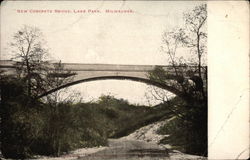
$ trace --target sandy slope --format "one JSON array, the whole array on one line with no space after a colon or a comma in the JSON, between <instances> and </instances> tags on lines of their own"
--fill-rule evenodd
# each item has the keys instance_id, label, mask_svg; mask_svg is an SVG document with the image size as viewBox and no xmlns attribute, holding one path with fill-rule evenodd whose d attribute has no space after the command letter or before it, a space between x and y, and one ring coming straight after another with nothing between
<instances>
[{"instance_id":1,"label":"sandy slope","mask_svg":"<svg viewBox=\"0 0 250 160\"><path fill-rule=\"evenodd\" d=\"M160 141L162 139L169 136L170 135L161 135L157 134L157 130L162 126L164 125L166 121L170 121L174 119L175 117L172 118L167 120L161 121L159 121L143 127L137 130L131 134L127 136L121 138L119 139L130 140L137 140L147 142L150 144L158 144ZM169 156L170 160L187 160L202 159L202 160L206 159L206 158L199 156L185 154L175 150L171 153L169 153L170 157ZM160 144L159 146L163 148L170 149L171 149L171 146L167 144L167 145Z\"/></svg>"},{"instance_id":2,"label":"sandy slope","mask_svg":"<svg viewBox=\"0 0 250 160\"><path fill-rule=\"evenodd\" d=\"M159 121L143 127L139 129L127 136L120 138L122 141L122 139L127 140L135 140L144 141L146 142L158 144L160 141L162 139L168 136L169 135L160 135L156 133L159 128L164 125L166 121ZM171 147L169 146L168 146L169 148Z\"/></svg>"}]
</instances>

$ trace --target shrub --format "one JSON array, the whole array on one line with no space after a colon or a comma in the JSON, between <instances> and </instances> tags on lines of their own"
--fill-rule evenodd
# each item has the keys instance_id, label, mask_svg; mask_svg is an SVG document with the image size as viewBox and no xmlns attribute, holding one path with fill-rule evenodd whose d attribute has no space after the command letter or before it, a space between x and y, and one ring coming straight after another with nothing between
<instances>
[{"instance_id":1,"label":"shrub","mask_svg":"<svg viewBox=\"0 0 250 160\"><path fill-rule=\"evenodd\" d=\"M169 135L169 137L164 138L160 143L166 144L170 144L174 147L173 148L181 151L186 153L199 155L206 156L207 154L207 112L200 108L206 108L205 104L203 103L198 104L200 105L196 104L193 106L185 106L185 108L189 108L189 112L188 112L184 115L183 119L176 117L169 121L157 131L159 132L157 133L165 135Z\"/></svg>"}]
</instances>

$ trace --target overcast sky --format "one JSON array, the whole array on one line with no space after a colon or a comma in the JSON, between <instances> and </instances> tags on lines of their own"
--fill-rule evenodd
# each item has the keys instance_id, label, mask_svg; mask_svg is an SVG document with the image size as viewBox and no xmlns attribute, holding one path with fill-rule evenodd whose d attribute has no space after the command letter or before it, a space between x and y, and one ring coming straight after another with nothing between
<instances>
[{"instance_id":1,"label":"overcast sky","mask_svg":"<svg viewBox=\"0 0 250 160\"><path fill-rule=\"evenodd\" d=\"M36 2L32 1L21 1L19 2L11 1L1 3L1 59L8 59L11 57L8 51L7 43L11 40L11 35L24 25L35 26L39 28L43 33L48 46L50 49L51 58L55 60L62 60L62 62L81 63L137 64L167 64L166 55L160 52L161 38L163 32L179 26L183 26L184 22L182 18L183 12L189 11L200 2L188 1L179 2L175 1L133 1L129 2L119 1L88 1L82 2L78 1L72 2L63 1L59 2L55 1L42 1ZM91 82L77 85L71 88L76 88L82 92L85 99L97 98L101 94L111 94L117 97L128 99L133 103L146 103L145 93L147 85L139 83L127 81L105 81ZM109 10L132 10L134 13L106 13L107 8ZM31 13L30 10L52 10L52 13ZM70 13L55 13L54 10L69 10ZM88 13L88 10L99 10L101 13ZM86 10L86 13L73 13L78 10ZM27 13L18 13L18 10L27 10Z\"/></svg>"}]
</instances>

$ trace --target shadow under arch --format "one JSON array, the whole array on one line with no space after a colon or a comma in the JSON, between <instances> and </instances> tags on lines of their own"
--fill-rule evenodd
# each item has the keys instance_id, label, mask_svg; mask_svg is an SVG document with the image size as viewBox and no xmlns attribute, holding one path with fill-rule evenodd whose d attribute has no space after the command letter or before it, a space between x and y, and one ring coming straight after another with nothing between
<instances>
[{"instance_id":1,"label":"shadow under arch","mask_svg":"<svg viewBox=\"0 0 250 160\"><path fill-rule=\"evenodd\" d=\"M182 97L182 93L178 90L173 87L158 82L143 78L136 77L124 76L102 76L100 77L96 77L88 78L71 82L58 87L50 90L36 97L38 99L48 95L61 89L74 85L81 83L93 81L102 80L128 80L145 83L148 84L153 85L160 88L168 91L178 96Z\"/></svg>"}]
</instances>

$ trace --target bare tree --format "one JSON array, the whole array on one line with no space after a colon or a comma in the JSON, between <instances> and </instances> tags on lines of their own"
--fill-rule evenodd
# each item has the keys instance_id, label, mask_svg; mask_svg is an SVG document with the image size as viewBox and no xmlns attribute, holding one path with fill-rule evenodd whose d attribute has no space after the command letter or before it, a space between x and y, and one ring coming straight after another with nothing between
<instances>
[{"instance_id":1,"label":"bare tree","mask_svg":"<svg viewBox=\"0 0 250 160\"><path fill-rule=\"evenodd\" d=\"M47 70L47 76L45 80L47 90L60 87L62 85L72 82L74 78L75 73L69 70L65 70L64 65L63 65L60 60L58 63L54 63L48 68L51 68ZM46 96L47 102L56 104L60 102L61 103L73 102L77 101L81 101L80 97L80 93L76 91L70 90L70 94L68 93L69 89L68 87L61 89L50 94Z\"/></svg>"},{"instance_id":2,"label":"bare tree","mask_svg":"<svg viewBox=\"0 0 250 160\"><path fill-rule=\"evenodd\" d=\"M156 67L154 71L149 73L149 77L153 80L159 81L158 78L163 83L167 84L177 89L185 95L186 99L197 98L206 99L206 95L204 87L206 88L206 74L202 73L206 72L206 67L203 68L202 63L202 58L206 52L206 21L207 17L206 4L201 5L197 6L191 11L184 13L184 20L186 24L185 28L176 28L170 31L166 31L163 33L162 40L163 44L161 47L161 51L167 55L169 63L173 68L173 73L167 73L170 71L165 71ZM169 75L174 73L174 82L169 80ZM184 54L183 53L190 57L194 56L191 60L183 58ZM182 56L178 54L182 52ZM154 91L154 97L156 94Z\"/></svg>"},{"instance_id":3,"label":"bare tree","mask_svg":"<svg viewBox=\"0 0 250 160\"><path fill-rule=\"evenodd\" d=\"M157 67L149 73L149 78L154 81L162 83L179 91L180 96L176 97L170 101L166 97L160 90L154 90L151 93L155 99L161 100L164 105L176 118L172 124L177 126L164 133L170 134L170 136L174 137L174 141L169 141L173 143L177 139L187 138L181 143L186 144L182 147L190 152L196 152L200 154L206 154L207 148L207 94L206 90L207 86L206 68L202 61L206 53L206 22L207 16L206 5L203 4L196 7L192 10L184 14L184 21L186 24L185 28L179 28L172 30L165 31L162 37L162 51L167 55L171 68ZM171 128L171 124L165 124ZM187 59L187 57L191 57L191 59ZM186 59L181 57L181 56L186 57Z\"/></svg>"},{"instance_id":4,"label":"bare tree","mask_svg":"<svg viewBox=\"0 0 250 160\"><path fill-rule=\"evenodd\" d=\"M60 122L60 118L63 114L61 110L60 112L60 107L65 104L69 104L81 102L81 97L80 93L67 87L54 92L48 95L44 98L47 103L49 106L49 117L54 122L49 123L50 127L49 128L48 133L49 138L51 138L52 147L58 157L61 153L61 149L63 138L67 135L64 133L68 130L68 128ZM72 82L74 77L74 73L73 72L69 70L65 70L64 66L61 62L50 64L50 69L47 70L47 77L45 80L45 82L47 90L53 89L65 84ZM65 132L62 132L64 130Z\"/></svg>"},{"instance_id":5,"label":"bare tree","mask_svg":"<svg viewBox=\"0 0 250 160\"><path fill-rule=\"evenodd\" d=\"M175 76L178 83L175 83L176 87L186 94L187 93L187 89L185 85L184 84L184 73L181 67L178 66L183 66L184 63L185 65L185 61L179 57L177 56L178 50L179 48L184 46L185 43L186 45L187 36L183 29L179 28L180 29L175 29L172 31L168 32L164 32L162 38L163 45L161 47L161 51L167 55L169 62L169 64L173 67Z\"/></svg>"},{"instance_id":6,"label":"bare tree","mask_svg":"<svg viewBox=\"0 0 250 160\"><path fill-rule=\"evenodd\" d=\"M198 69L199 77L202 78L202 71L201 73L202 62L201 62L203 54L206 53L206 44L207 40L206 27L207 13L206 4L202 4L202 5L197 6L190 12L188 12L184 14L184 18L186 23L186 27L188 30L188 40L186 40L186 45L191 48L193 48L198 58Z\"/></svg>"},{"instance_id":7,"label":"bare tree","mask_svg":"<svg viewBox=\"0 0 250 160\"><path fill-rule=\"evenodd\" d=\"M44 64L46 59L48 55L48 49L46 46L42 33L38 28L34 27L26 26L24 26L14 34L12 42L10 44L11 51L13 55L13 59L17 61L18 61L17 66L19 72L22 77L25 77L27 85L27 94L30 96L36 92L42 85L39 83L42 82L40 74L41 74L41 70L43 70L45 65Z\"/></svg>"},{"instance_id":8,"label":"bare tree","mask_svg":"<svg viewBox=\"0 0 250 160\"><path fill-rule=\"evenodd\" d=\"M70 70L66 70L61 62L57 63L50 63L47 58L48 58L48 51L42 32L37 28L28 26L24 26L14 34L12 42L10 44L10 48L13 55L13 59L17 61L16 66L18 74L21 80L24 80L26 84L28 98L36 98L43 93L47 92L47 91L65 84L72 82L74 77L74 73ZM71 106L72 102L81 102L80 93L64 88L53 93L41 100L47 104L42 105L44 110L48 110L48 115L44 117L48 120L48 125L49 127L45 129L45 133L48 131L47 137L51 138L51 142L55 151L59 155L61 151L62 141L67 135L67 129L65 125L61 121L65 114L60 107ZM27 101L30 103L35 101Z\"/></svg>"}]
</instances>

